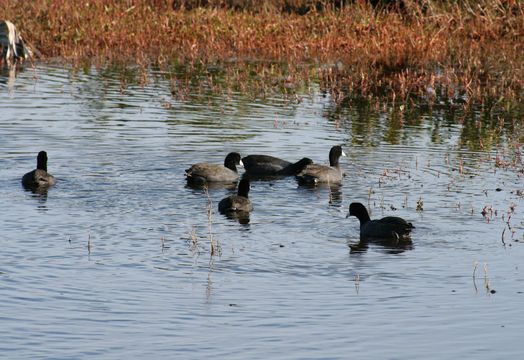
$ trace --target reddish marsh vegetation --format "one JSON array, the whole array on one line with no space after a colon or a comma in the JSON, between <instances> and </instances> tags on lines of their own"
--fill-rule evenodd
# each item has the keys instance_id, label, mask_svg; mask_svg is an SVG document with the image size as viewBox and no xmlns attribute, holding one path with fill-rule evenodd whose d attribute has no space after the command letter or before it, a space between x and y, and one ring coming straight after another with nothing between
<instances>
[{"instance_id":1,"label":"reddish marsh vegetation","mask_svg":"<svg viewBox=\"0 0 524 360\"><path fill-rule=\"evenodd\" d=\"M190 10L174 9L169 1L137 0L119 1L59 0L3 1L3 16L16 24L26 38L45 58L58 57L77 63L87 61L98 65L114 63L135 64L144 69L152 65L168 70L174 65L182 65L188 69L205 69L211 66L228 69L224 75L240 80L255 79L270 84L278 78L291 85L304 80L317 79L340 100L351 96L380 97L403 100L422 97L430 100L436 96L459 98L467 103L496 103L506 105L521 102L524 94L524 5L523 1L481 0L460 1L404 0L401 10L376 8L363 1L355 1L339 8L329 7L330 1L319 10L312 8L304 16L292 11L279 11L279 6L257 7L201 7Z\"/></svg>"}]
</instances>

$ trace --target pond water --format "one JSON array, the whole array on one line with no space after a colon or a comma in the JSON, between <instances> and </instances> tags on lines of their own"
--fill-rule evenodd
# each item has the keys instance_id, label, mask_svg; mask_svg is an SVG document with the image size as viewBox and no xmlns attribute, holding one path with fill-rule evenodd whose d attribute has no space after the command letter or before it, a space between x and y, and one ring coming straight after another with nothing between
<instances>
[{"instance_id":1,"label":"pond water","mask_svg":"<svg viewBox=\"0 0 524 360\"><path fill-rule=\"evenodd\" d=\"M240 93L191 89L184 98L172 98L170 81L152 72L147 85L122 87L120 74L106 70L76 72L63 66L42 64L19 73L16 80L0 77L0 191L4 209L0 215L0 281L1 315L0 352L8 359L137 358L202 358L210 356L229 359L284 358L320 359L373 358L385 359L520 358L524 352L520 341L524 319L521 307L524 300L524 210L519 115L510 115L487 121L482 110L465 115L459 107L445 101L430 108L420 106L409 112L400 106L338 105L314 86L292 98L277 96L259 99ZM205 191L186 187L184 169L200 161L222 163L227 152L236 151L243 155L265 153L294 161L304 156L325 164L331 146L341 144L349 156L340 160L346 176L341 187L302 188L293 178L252 182L250 196L255 207L247 224L226 218L217 212L218 201L235 190L220 188ZM374 218L390 215L405 217L415 225L411 244L400 246L377 243L359 244L358 219L345 217L352 201L364 202ZM21 188L20 177L35 167L37 152L48 151L48 169L58 180L47 194L34 194ZM211 239L217 244L211 255Z\"/></svg>"}]
</instances>

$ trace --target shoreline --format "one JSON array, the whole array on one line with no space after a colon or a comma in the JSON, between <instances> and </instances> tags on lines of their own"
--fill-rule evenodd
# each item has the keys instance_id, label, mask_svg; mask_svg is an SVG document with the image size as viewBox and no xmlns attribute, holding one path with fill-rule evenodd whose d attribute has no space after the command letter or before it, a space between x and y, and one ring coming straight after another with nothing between
<instances>
[{"instance_id":1,"label":"shoreline","mask_svg":"<svg viewBox=\"0 0 524 360\"><path fill-rule=\"evenodd\" d=\"M336 98L366 97L406 102L415 99L424 99L431 102L432 97L444 96L460 99L468 104L497 103L506 106L524 101L524 2L475 1L476 7L429 0L423 8L415 2L401 12L378 10L370 5L358 3L337 9L310 12L303 16L291 13L235 11L221 8L199 8L189 11L159 5L162 1L99 2L95 1L38 1L32 2L13 2L5 5L4 17L15 24L26 40L41 53L41 60L57 58L77 66L82 64L135 66L144 71L152 67L168 71L181 66L190 73L203 71L213 75L208 69L219 68L223 75L237 81L255 81L259 87L276 82L291 83L317 80Z\"/></svg>"}]
</instances>

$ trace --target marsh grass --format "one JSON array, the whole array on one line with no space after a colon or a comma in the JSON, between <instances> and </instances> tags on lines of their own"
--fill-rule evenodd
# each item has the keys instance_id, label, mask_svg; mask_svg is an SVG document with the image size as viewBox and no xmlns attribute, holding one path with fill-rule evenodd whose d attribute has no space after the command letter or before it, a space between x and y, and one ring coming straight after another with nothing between
<instances>
[{"instance_id":1,"label":"marsh grass","mask_svg":"<svg viewBox=\"0 0 524 360\"><path fill-rule=\"evenodd\" d=\"M216 87L236 86L241 91L253 91L257 97L275 88L292 97L297 88L306 88L311 80L319 81L336 103L356 97L367 98L386 98L390 101L408 104L415 99L423 99L430 103L441 97L469 108L474 102L490 107L508 108L523 99L524 77L524 40L524 3L518 0L508 1L469 0L462 1L404 0L401 12L374 7L363 1L355 1L339 8L324 6L319 10L312 8L303 16L297 11L279 11L279 6L251 8L248 1L238 2L241 6L196 8L190 11L174 10L167 1L139 0L116 1L62 0L36 0L3 2L3 16L15 23L25 37L40 53L43 58L60 58L82 67L88 62L100 66L110 64L134 65L144 70L152 67L169 70L182 67L189 72L199 73ZM302 1L292 1L299 7Z\"/></svg>"},{"instance_id":2,"label":"marsh grass","mask_svg":"<svg viewBox=\"0 0 524 360\"><path fill-rule=\"evenodd\" d=\"M484 274L483 279L484 283L484 287L486 291L487 294L494 294L497 292L491 287L491 283L490 278L488 274L488 265L486 262L482 264ZM473 273L472 275L475 292L478 292L478 289L476 283L477 276L476 275L477 268L478 268L480 264L477 260L474 263L474 268Z\"/></svg>"}]
</instances>

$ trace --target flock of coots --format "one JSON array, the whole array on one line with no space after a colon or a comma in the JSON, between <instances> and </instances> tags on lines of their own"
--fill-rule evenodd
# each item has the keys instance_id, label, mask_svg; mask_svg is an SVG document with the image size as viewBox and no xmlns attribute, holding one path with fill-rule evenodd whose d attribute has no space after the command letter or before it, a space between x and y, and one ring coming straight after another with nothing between
<instances>
[{"instance_id":1,"label":"flock of coots","mask_svg":"<svg viewBox=\"0 0 524 360\"><path fill-rule=\"evenodd\" d=\"M275 157L267 155L249 155L243 158L236 152L229 153L226 157L223 164L198 163L193 165L185 171L188 185L193 186L207 186L219 183L238 183L238 193L222 199L219 203L218 208L221 213L228 214L242 213L247 214L254 209L249 198L250 178L262 179L289 176L295 176L299 184L311 185L322 184L341 184L345 173L340 169L339 160L341 156L346 156L341 146L333 146L329 153L329 166L314 163L310 158L303 158L294 163ZM399 217L388 216L381 219L371 220L368 212L364 205L357 202L350 203L348 216L356 216L360 222L360 238L397 239L409 237L414 225ZM47 172L47 155L46 151L39 151L37 158L37 168L22 176L22 185L27 189L39 192L53 186L56 182L55 178ZM245 172L241 179L237 170L238 165L244 166Z\"/></svg>"}]
</instances>

